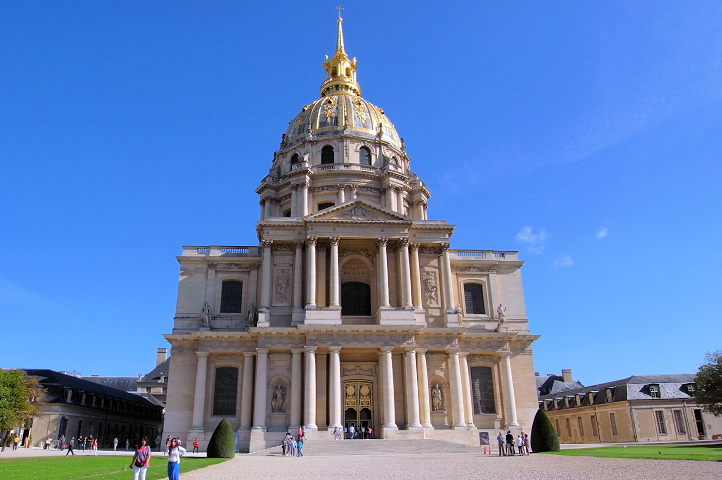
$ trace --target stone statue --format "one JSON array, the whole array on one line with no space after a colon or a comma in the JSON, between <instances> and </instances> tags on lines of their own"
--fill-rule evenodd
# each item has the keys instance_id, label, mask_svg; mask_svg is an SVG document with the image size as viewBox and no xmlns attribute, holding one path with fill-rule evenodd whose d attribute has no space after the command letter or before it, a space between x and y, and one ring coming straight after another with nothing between
<instances>
[{"instance_id":1,"label":"stone statue","mask_svg":"<svg viewBox=\"0 0 722 480\"><path fill-rule=\"evenodd\" d=\"M204 326L210 326L211 320L211 308L208 302L205 302L205 303L202 310L202 322Z\"/></svg>"},{"instance_id":2,"label":"stone statue","mask_svg":"<svg viewBox=\"0 0 722 480\"><path fill-rule=\"evenodd\" d=\"M432 399L432 411L443 411L443 397L442 392L437 383L432 389L431 393Z\"/></svg>"},{"instance_id":3,"label":"stone statue","mask_svg":"<svg viewBox=\"0 0 722 480\"><path fill-rule=\"evenodd\" d=\"M271 402L272 412L283 412L282 408L285 400L285 390L282 384L279 384L275 387Z\"/></svg>"},{"instance_id":4,"label":"stone statue","mask_svg":"<svg viewBox=\"0 0 722 480\"><path fill-rule=\"evenodd\" d=\"M255 326L256 324L256 316L257 310L254 303L251 303L251 305L248 310L247 317L247 325L250 326Z\"/></svg>"},{"instance_id":5,"label":"stone statue","mask_svg":"<svg viewBox=\"0 0 722 480\"><path fill-rule=\"evenodd\" d=\"M498 323L496 330L498 332L506 331L506 328L504 324L505 322L505 317L506 307L504 306L500 303L497 309Z\"/></svg>"}]
</instances>

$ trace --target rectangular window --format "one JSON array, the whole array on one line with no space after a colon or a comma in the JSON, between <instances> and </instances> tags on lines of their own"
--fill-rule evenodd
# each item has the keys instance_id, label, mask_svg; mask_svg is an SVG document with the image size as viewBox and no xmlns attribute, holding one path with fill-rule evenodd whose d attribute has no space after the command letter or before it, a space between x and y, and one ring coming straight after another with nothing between
<instances>
[{"instance_id":1,"label":"rectangular window","mask_svg":"<svg viewBox=\"0 0 722 480\"><path fill-rule=\"evenodd\" d=\"M572 436L572 432L570 418L566 417L568 418L565 418L566 430L567 434L567 438L571 438Z\"/></svg>"},{"instance_id":2,"label":"rectangular window","mask_svg":"<svg viewBox=\"0 0 722 480\"><path fill-rule=\"evenodd\" d=\"M698 433L698 437L706 437L706 432L702 415L702 411L699 409L694 409L693 411L695 420L696 428Z\"/></svg>"},{"instance_id":3,"label":"rectangular window","mask_svg":"<svg viewBox=\"0 0 722 480\"><path fill-rule=\"evenodd\" d=\"M236 415L236 403L238 379L238 368L234 367L216 367L213 405L213 415L232 416Z\"/></svg>"},{"instance_id":4,"label":"rectangular window","mask_svg":"<svg viewBox=\"0 0 722 480\"><path fill-rule=\"evenodd\" d=\"M667 435L667 431L665 422L664 417L664 412L662 411L654 411L655 419L656 424L658 433L661 435Z\"/></svg>"},{"instance_id":5,"label":"rectangular window","mask_svg":"<svg viewBox=\"0 0 722 480\"><path fill-rule=\"evenodd\" d=\"M683 414L681 410L674 410L673 415L676 431L679 434L686 434L686 430L684 422Z\"/></svg>"},{"instance_id":6,"label":"rectangular window","mask_svg":"<svg viewBox=\"0 0 722 480\"><path fill-rule=\"evenodd\" d=\"M594 437L598 437L598 427L597 422L596 415L591 415L591 420L592 434Z\"/></svg>"},{"instance_id":7,"label":"rectangular window","mask_svg":"<svg viewBox=\"0 0 722 480\"><path fill-rule=\"evenodd\" d=\"M584 437L584 432L583 421L582 417L577 417L578 429L580 437Z\"/></svg>"},{"instance_id":8,"label":"rectangular window","mask_svg":"<svg viewBox=\"0 0 722 480\"><path fill-rule=\"evenodd\" d=\"M559 419L555 419L555 425L558 437L559 435L560 437L560 432L561 434Z\"/></svg>"},{"instance_id":9,"label":"rectangular window","mask_svg":"<svg viewBox=\"0 0 722 480\"><path fill-rule=\"evenodd\" d=\"M243 283L239 281L232 280L228 281L224 281L222 285L221 303L220 313L241 313Z\"/></svg>"},{"instance_id":10,"label":"rectangular window","mask_svg":"<svg viewBox=\"0 0 722 480\"><path fill-rule=\"evenodd\" d=\"M464 284L465 310L465 314L484 314L485 312L483 297L482 286L481 284L473 283Z\"/></svg>"},{"instance_id":11,"label":"rectangular window","mask_svg":"<svg viewBox=\"0 0 722 480\"><path fill-rule=\"evenodd\" d=\"M614 413L609 413L611 429L612 436L616 436L618 435L617 428L616 417Z\"/></svg>"},{"instance_id":12,"label":"rectangular window","mask_svg":"<svg viewBox=\"0 0 722 480\"><path fill-rule=\"evenodd\" d=\"M490 367L470 367L473 396L473 402L474 414L496 414L495 406L494 389L492 371Z\"/></svg>"},{"instance_id":13,"label":"rectangular window","mask_svg":"<svg viewBox=\"0 0 722 480\"><path fill-rule=\"evenodd\" d=\"M659 385L653 384L649 386L649 392L651 397L654 398L661 398L660 389Z\"/></svg>"}]
</instances>

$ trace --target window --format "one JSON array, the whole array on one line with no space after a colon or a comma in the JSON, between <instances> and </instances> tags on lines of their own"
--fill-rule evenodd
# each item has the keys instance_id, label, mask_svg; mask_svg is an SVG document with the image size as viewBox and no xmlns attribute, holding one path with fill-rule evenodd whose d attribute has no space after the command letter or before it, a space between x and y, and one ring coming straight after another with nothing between
<instances>
[{"instance_id":1,"label":"window","mask_svg":"<svg viewBox=\"0 0 722 480\"><path fill-rule=\"evenodd\" d=\"M216 367L213 406L213 415L234 416L236 412L236 401L238 377L238 368L234 367Z\"/></svg>"},{"instance_id":2,"label":"window","mask_svg":"<svg viewBox=\"0 0 722 480\"><path fill-rule=\"evenodd\" d=\"M686 434L686 429L685 427L683 415L681 410L673 410L673 417L675 425L676 432L679 434Z\"/></svg>"},{"instance_id":3,"label":"window","mask_svg":"<svg viewBox=\"0 0 722 480\"><path fill-rule=\"evenodd\" d=\"M243 283L235 280L229 280L222 283L221 304L220 313L241 313L242 295Z\"/></svg>"},{"instance_id":4,"label":"window","mask_svg":"<svg viewBox=\"0 0 722 480\"><path fill-rule=\"evenodd\" d=\"M558 437L560 433L560 424L559 419L555 419L555 425L557 433Z\"/></svg>"},{"instance_id":5,"label":"window","mask_svg":"<svg viewBox=\"0 0 722 480\"><path fill-rule=\"evenodd\" d=\"M705 437L706 433L701 409L694 409L693 412L695 420L696 430L697 428L698 437Z\"/></svg>"},{"instance_id":6,"label":"window","mask_svg":"<svg viewBox=\"0 0 722 480\"><path fill-rule=\"evenodd\" d=\"M285 211L283 215L285 217L290 217L291 215L291 210L289 209Z\"/></svg>"},{"instance_id":7,"label":"window","mask_svg":"<svg viewBox=\"0 0 722 480\"><path fill-rule=\"evenodd\" d=\"M489 367L471 367L471 380L473 396L473 402L474 414L495 414L494 388L493 384L492 369Z\"/></svg>"},{"instance_id":8,"label":"window","mask_svg":"<svg viewBox=\"0 0 722 480\"><path fill-rule=\"evenodd\" d=\"M567 434L567 438L571 438L572 436L572 432L570 418L566 417L568 418L565 418L566 430Z\"/></svg>"},{"instance_id":9,"label":"window","mask_svg":"<svg viewBox=\"0 0 722 480\"><path fill-rule=\"evenodd\" d=\"M320 211L334 206L336 204L332 203L321 203L319 204L318 205L318 211Z\"/></svg>"},{"instance_id":10,"label":"window","mask_svg":"<svg viewBox=\"0 0 722 480\"><path fill-rule=\"evenodd\" d=\"M667 435L666 422L665 424L664 413L663 411L654 411L655 419L656 424L658 433L661 435Z\"/></svg>"},{"instance_id":11,"label":"window","mask_svg":"<svg viewBox=\"0 0 722 480\"><path fill-rule=\"evenodd\" d=\"M618 434L615 413L611 413L609 414L610 420L611 430L612 436L617 436Z\"/></svg>"},{"instance_id":12,"label":"window","mask_svg":"<svg viewBox=\"0 0 722 480\"><path fill-rule=\"evenodd\" d=\"M465 300L466 314L485 314L484 302L482 289L482 285L477 283L466 283L464 286L464 296Z\"/></svg>"},{"instance_id":13,"label":"window","mask_svg":"<svg viewBox=\"0 0 722 480\"><path fill-rule=\"evenodd\" d=\"M294 154L291 158L291 161L290 161L292 165L295 164L300 163L300 158L298 154Z\"/></svg>"},{"instance_id":14,"label":"window","mask_svg":"<svg viewBox=\"0 0 722 480\"><path fill-rule=\"evenodd\" d=\"M364 282L355 282L345 282L341 284L341 305L342 309L341 316L371 316L371 287Z\"/></svg>"},{"instance_id":15,"label":"window","mask_svg":"<svg viewBox=\"0 0 722 480\"><path fill-rule=\"evenodd\" d=\"M333 164L334 162L334 150L332 146L327 145L322 148L321 157L321 164Z\"/></svg>"},{"instance_id":16,"label":"window","mask_svg":"<svg viewBox=\"0 0 722 480\"><path fill-rule=\"evenodd\" d=\"M592 434L594 437L598 437L598 435L599 435L597 422L596 415L591 415L590 420L591 420Z\"/></svg>"},{"instance_id":17,"label":"window","mask_svg":"<svg viewBox=\"0 0 722 480\"><path fill-rule=\"evenodd\" d=\"M577 417L578 430L579 432L580 437L584 437L584 432L583 421L582 417Z\"/></svg>"},{"instance_id":18,"label":"window","mask_svg":"<svg viewBox=\"0 0 722 480\"><path fill-rule=\"evenodd\" d=\"M361 147L359 151L359 163L362 165L371 165L371 154L370 150L366 147Z\"/></svg>"},{"instance_id":19,"label":"window","mask_svg":"<svg viewBox=\"0 0 722 480\"><path fill-rule=\"evenodd\" d=\"M653 398L661 398L660 388L658 384L652 384L648 386L650 396Z\"/></svg>"}]
</instances>

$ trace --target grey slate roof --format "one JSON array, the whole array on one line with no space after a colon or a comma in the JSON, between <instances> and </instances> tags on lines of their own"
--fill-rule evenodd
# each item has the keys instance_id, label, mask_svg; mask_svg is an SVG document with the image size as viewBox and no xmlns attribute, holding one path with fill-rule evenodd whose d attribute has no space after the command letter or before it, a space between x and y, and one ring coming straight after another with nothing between
<instances>
[{"instance_id":1,"label":"grey slate roof","mask_svg":"<svg viewBox=\"0 0 722 480\"><path fill-rule=\"evenodd\" d=\"M137 389L137 377L117 377L95 376L83 376L82 379L95 383L101 384L109 387L128 392L135 392Z\"/></svg>"},{"instance_id":2,"label":"grey slate roof","mask_svg":"<svg viewBox=\"0 0 722 480\"><path fill-rule=\"evenodd\" d=\"M535 377L538 396L540 398L545 395L556 394L560 392L584 387L580 382L564 382L561 375L551 375Z\"/></svg>"}]
</instances>

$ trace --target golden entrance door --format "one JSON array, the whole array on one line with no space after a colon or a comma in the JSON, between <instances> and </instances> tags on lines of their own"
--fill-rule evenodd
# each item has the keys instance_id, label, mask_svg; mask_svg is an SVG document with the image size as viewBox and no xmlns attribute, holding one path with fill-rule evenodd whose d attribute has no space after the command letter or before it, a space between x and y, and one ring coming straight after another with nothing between
<instances>
[{"instance_id":1,"label":"golden entrance door","mask_svg":"<svg viewBox=\"0 0 722 480\"><path fill-rule=\"evenodd\" d=\"M344 425L346 429L346 437L351 439L351 432L354 431L354 438L369 438L368 429L373 427L373 382L366 380L344 380L343 387Z\"/></svg>"}]
</instances>

